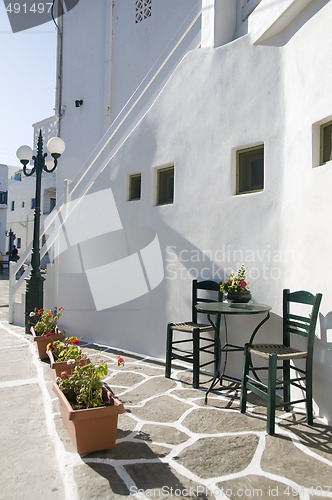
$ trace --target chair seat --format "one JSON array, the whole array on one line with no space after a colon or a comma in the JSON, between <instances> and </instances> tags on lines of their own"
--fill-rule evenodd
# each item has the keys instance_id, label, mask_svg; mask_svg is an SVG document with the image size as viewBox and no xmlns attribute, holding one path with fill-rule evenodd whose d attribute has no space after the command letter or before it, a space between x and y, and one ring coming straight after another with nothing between
<instances>
[{"instance_id":1,"label":"chair seat","mask_svg":"<svg viewBox=\"0 0 332 500\"><path fill-rule=\"evenodd\" d=\"M214 330L212 326L208 324L197 323L189 322L182 322L178 323L172 323L170 326L172 330L174 330L186 332L192 332L193 330L198 328L201 332L212 331Z\"/></svg>"},{"instance_id":2,"label":"chair seat","mask_svg":"<svg viewBox=\"0 0 332 500\"><path fill-rule=\"evenodd\" d=\"M248 347L248 351L252 354L254 354L263 359L268 359L270 354L276 354L278 360L286 360L307 358L307 352L303 352L298 350L294 348L279 344L254 344Z\"/></svg>"}]
</instances>

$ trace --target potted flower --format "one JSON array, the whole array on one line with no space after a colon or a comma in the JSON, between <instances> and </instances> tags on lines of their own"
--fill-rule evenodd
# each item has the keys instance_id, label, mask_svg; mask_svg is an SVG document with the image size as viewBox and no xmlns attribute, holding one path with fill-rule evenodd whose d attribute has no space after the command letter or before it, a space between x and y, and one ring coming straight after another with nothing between
<instances>
[{"instance_id":1,"label":"potted flower","mask_svg":"<svg viewBox=\"0 0 332 500\"><path fill-rule=\"evenodd\" d=\"M221 291L227 294L226 297L229 302L246 303L251 299L251 295L250 291L249 286L246 280L246 267L242 264L241 268L235 273L230 274L229 279L221 284Z\"/></svg>"},{"instance_id":2,"label":"potted flower","mask_svg":"<svg viewBox=\"0 0 332 500\"><path fill-rule=\"evenodd\" d=\"M30 330L37 344L38 353L40 359L47 359L46 347L50 342L63 339L63 334L58 330L57 323L58 320L61 316L64 308L60 307L58 311L54 311L41 309L30 312L29 316L31 319L29 320L31 325Z\"/></svg>"},{"instance_id":3,"label":"potted flower","mask_svg":"<svg viewBox=\"0 0 332 500\"><path fill-rule=\"evenodd\" d=\"M53 390L59 398L61 417L67 431L79 454L83 454L113 448L115 445L116 439L118 415L125 412L123 405L102 383L102 379L108 372L107 363L97 364L90 364L83 366L76 366L71 377L64 370L53 385Z\"/></svg>"},{"instance_id":4,"label":"potted flower","mask_svg":"<svg viewBox=\"0 0 332 500\"><path fill-rule=\"evenodd\" d=\"M82 352L81 348L78 346L79 340L75 337L66 338L62 343L59 339L48 344L46 352L50 360L51 368L53 371L54 378L59 377L62 371L66 371L68 375L71 375L74 369L77 364L84 365L88 364L90 361L86 354Z\"/></svg>"}]
</instances>

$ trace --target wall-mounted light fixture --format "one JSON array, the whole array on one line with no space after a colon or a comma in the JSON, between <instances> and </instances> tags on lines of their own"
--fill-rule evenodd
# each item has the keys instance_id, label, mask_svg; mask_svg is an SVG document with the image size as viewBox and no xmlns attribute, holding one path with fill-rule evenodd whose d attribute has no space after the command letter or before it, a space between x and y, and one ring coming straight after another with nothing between
<instances>
[{"instance_id":1,"label":"wall-mounted light fixture","mask_svg":"<svg viewBox=\"0 0 332 500\"><path fill-rule=\"evenodd\" d=\"M83 105L83 101L82 99L80 100L75 100L75 106L78 107L82 106Z\"/></svg>"}]
</instances>

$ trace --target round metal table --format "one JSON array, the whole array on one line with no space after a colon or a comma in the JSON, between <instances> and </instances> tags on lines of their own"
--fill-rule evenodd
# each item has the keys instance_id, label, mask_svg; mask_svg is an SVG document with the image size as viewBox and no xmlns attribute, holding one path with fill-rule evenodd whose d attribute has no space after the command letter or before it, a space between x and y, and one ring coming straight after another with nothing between
<instances>
[{"instance_id":1,"label":"round metal table","mask_svg":"<svg viewBox=\"0 0 332 500\"><path fill-rule=\"evenodd\" d=\"M199 303L195 306L198 312L206 314L209 322L213 326L215 334L215 340L217 347L216 351L215 370L213 380L205 395L205 403L207 403L207 398L209 393L219 381L223 379L238 383L242 383L240 379L226 375L227 355L228 352L237 351L244 351L244 346L235 345L228 342L228 337L226 317L228 315L245 315L266 314L256 327L250 336L249 343L253 343L254 338L257 332L265 322L269 319L270 315L271 306L263 304L251 303L238 303L216 302L208 302L204 303ZM217 325L219 325L220 321L212 322L211 315L218 317L219 316L224 315L225 333L225 344L221 347L220 334ZM221 361L222 353L225 353L225 359L223 368L221 371ZM226 389L221 387L219 390Z\"/></svg>"}]
</instances>

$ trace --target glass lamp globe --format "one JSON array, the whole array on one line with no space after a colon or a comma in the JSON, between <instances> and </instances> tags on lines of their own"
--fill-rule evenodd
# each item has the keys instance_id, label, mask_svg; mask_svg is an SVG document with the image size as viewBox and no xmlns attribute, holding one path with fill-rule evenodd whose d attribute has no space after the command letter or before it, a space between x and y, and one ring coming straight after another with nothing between
<instances>
[{"instance_id":1,"label":"glass lamp globe","mask_svg":"<svg viewBox=\"0 0 332 500\"><path fill-rule=\"evenodd\" d=\"M50 138L47 144L47 148L51 155L54 154L60 155L64 152L65 148L65 144L63 140L61 138L57 137Z\"/></svg>"},{"instance_id":2,"label":"glass lamp globe","mask_svg":"<svg viewBox=\"0 0 332 500\"><path fill-rule=\"evenodd\" d=\"M19 148L18 149L16 153L17 157L20 161L29 161L32 159L33 153L32 149L29 146L25 145L24 145Z\"/></svg>"},{"instance_id":3,"label":"glass lamp globe","mask_svg":"<svg viewBox=\"0 0 332 500\"><path fill-rule=\"evenodd\" d=\"M51 170L54 166L54 161L51 157L51 159L45 159L45 165L48 170Z\"/></svg>"}]
</instances>

